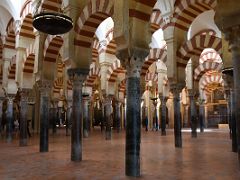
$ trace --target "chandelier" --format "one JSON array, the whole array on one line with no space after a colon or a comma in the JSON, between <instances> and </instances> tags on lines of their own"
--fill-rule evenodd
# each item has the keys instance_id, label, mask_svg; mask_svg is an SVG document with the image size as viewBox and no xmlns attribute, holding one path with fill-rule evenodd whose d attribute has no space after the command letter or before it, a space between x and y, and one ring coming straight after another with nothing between
<instances>
[{"instance_id":1,"label":"chandelier","mask_svg":"<svg viewBox=\"0 0 240 180\"><path fill-rule=\"evenodd\" d=\"M63 34L69 32L73 27L73 22L71 18L61 12L61 8L59 12L49 12L44 10L39 13L38 12L38 8L40 7L41 1L42 0L40 0L37 5L35 15L34 13L33 20L33 27L39 31L44 33L54 35Z\"/></svg>"}]
</instances>

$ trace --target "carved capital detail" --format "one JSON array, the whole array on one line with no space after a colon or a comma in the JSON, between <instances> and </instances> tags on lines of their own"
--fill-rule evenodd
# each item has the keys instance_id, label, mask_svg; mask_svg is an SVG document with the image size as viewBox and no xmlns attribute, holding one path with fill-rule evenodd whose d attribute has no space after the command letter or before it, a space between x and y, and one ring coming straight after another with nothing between
<instances>
[{"instance_id":1,"label":"carved capital detail","mask_svg":"<svg viewBox=\"0 0 240 180\"><path fill-rule=\"evenodd\" d=\"M234 26L225 30L224 29L225 38L228 42L229 41L230 46L233 51L235 49L240 51L240 25L237 26Z\"/></svg>"},{"instance_id":2,"label":"carved capital detail","mask_svg":"<svg viewBox=\"0 0 240 180\"><path fill-rule=\"evenodd\" d=\"M140 74L142 66L145 60L145 59L149 53L149 51L144 49L138 48L134 48L130 49L126 48L126 49L119 50L117 53L117 57L120 59L121 63L127 70L127 76L130 77L140 77Z\"/></svg>"},{"instance_id":3,"label":"carved capital detail","mask_svg":"<svg viewBox=\"0 0 240 180\"><path fill-rule=\"evenodd\" d=\"M69 79L75 83L79 82L80 83L82 84L85 80L89 72L89 69L86 69L76 68L74 69L68 69L67 74L68 72Z\"/></svg>"},{"instance_id":4,"label":"carved capital detail","mask_svg":"<svg viewBox=\"0 0 240 180\"><path fill-rule=\"evenodd\" d=\"M32 99L30 98L32 97L29 97L31 90L29 89L24 88L20 90L20 93L21 101L27 101L30 99L28 98Z\"/></svg>"},{"instance_id":5,"label":"carved capital detail","mask_svg":"<svg viewBox=\"0 0 240 180\"><path fill-rule=\"evenodd\" d=\"M182 90L184 87L184 85L182 84L171 83L170 86L170 90L172 93L174 97L179 97L179 95L182 91Z\"/></svg>"},{"instance_id":6,"label":"carved capital detail","mask_svg":"<svg viewBox=\"0 0 240 180\"><path fill-rule=\"evenodd\" d=\"M53 82L49 80L40 80L36 82L36 84L39 90L41 95L43 95L48 96L53 85Z\"/></svg>"}]
</instances>

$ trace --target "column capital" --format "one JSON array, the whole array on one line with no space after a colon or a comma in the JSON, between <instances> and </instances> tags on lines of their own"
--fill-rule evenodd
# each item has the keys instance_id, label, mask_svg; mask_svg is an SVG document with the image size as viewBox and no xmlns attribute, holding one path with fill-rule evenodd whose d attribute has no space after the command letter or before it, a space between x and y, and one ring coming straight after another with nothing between
<instances>
[{"instance_id":1,"label":"column capital","mask_svg":"<svg viewBox=\"0 0 240 180\"><path fill-rule=\"evenodd\" d=\"M78 81L83 83L87 76L89 72L89 69L73 68L75 69L68 69L68 70L67 72L70 79L70 80L74 81Z\"/></svg>"},{"instance_id":2,"label":"column capital","mask_svg":"<svg viewBox=\"0 0 240 180\"><path fill-rule=\"evenodd\" d=\"M173 94L174 97L179 96L179 94L183 91L181 90L185 87L184 84L178 83L170 83L170 90Z\"/></svg>"},{"instance_id":3,"label":"column capital","mask_svg":"<svg viewBox=\"0 0 240 180\"><path fill-rule=\"evenodd\" d=\"M238 26L234 26L224 30L225 38L228 42L229 41L230 48L233 49L238 49L240 52L240 25L236 25Z\"/></svg>"},{"instance_id":4,"label":"column capital","mask_svg":"<svg viewBox=\"0 0 240 180\"><path fill-rule=\"evenodd\" d=\"M20 91L20 97L21 101L28 101L31 90L26 88L22 88Z\"/></svg>"},{"instance_id":5,"label":"column capital","mask_svg":"<svg viewBox=\"0 0 240 180\"><path fill-rule=\"evenodd\" d=\"M117 52L117 56L120 60L122 65L127 68L127 73L128 77L140 77L140 75L143 63L144 63L145 59L149 53L149 50L139 48L135 48L129 49L130 48L127 48L120 50Z\"/></svg>"},{"instance_id":6,"label":"column capital","mask_svg":"<svg viewBox=\"0 0 240 180\"><path fill-rule=\"evenodd\" d=\"M40 94L44 95L48 95L52 87L53 83L51 80L40 80L36 82L36 84L40 92Z\"/></svg>"}]
</instances>

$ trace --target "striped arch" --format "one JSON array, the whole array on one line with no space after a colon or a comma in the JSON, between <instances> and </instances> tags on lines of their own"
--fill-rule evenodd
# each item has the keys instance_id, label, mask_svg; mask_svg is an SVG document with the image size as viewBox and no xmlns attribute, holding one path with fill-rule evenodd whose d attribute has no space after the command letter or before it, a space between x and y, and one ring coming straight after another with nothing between
<instances>
[{"instance_id":1,"label":"striped arch","mask_svg":"<svg viewBox=\"0 0 240 180\"><path fill-rule=\"evenodd\" d=\"M186 0L182 0L180 1L176 1L175 6L175 10L173 18L171 23L166 25L164 28L165 28L170 25L170 26L174 26L184 31L188 31L189 28L192 23L197 16L206 11L211 10L216 8L217 2L216 0L190 0L192 1Z\"/></svg>"},{"instance_id":2,"label":"striped arch","mask_svg":"<svg viewBox=\"0 0 240 180\"><path fill-rule=\"evenodd\" d=\"M157 83L158 79L158 75L155 73L147 73L145 77L145 81L147 82L151 81Z\"/></svg>"},{"instance_id":3,"label":"striped arch","mask_svg":"<svg viewBox=\"0 0 240 180\"><path fill-rule=\"evenodd\" d=\"M141 70L141 76L145 76L149 67L151 66L151 64L159 59L163 61L164 62L166 62L167 58L167 51L164 49L154 48L156 49L150 49L150 53L149 54L146 58Z\"/></svg>"},{"instance_id":4,"label":"striped arch","mask_svg":"<svg viewBox=\"0 0 240 180\"><path fill-rule=\"evenodd\" d=\"M63 89L63 77L59 77L54 81L53 88L53 93L55 93L59 94L61 89Z\"/></svg>"},{"instance_id":5,"label":"striped arch","mask_svg":"<svg viewBox=\"0 0 240 180\"><path fill-rule=\"evenodd\" d=\"M62 77L64 72L65 64L63 62L59 62L58 64L57 62L57 77Z\"/></svg>"},{"instance_id":6,"label":"striped arch","mask_svg":"<svg viewBox=\"0 0 240 180\"><path fill-rule=\"evenodd\" d=\"M107 72L107 80L110 82L116 82L118 74L121 73L126 73L126 71L121 65L120 60L116 60L109 68Z\"/></svg>"},{"instance_id":7,"label":"striped arch","mask_svg":"<svg viewBox=\"0 0 240 180\"><path fill-rule=\"evenodd\" d=\"M200 81L199 85L200 89L204 90L207 89L206 87L211 84L215 83L216 84L220 84L223 88L224 86L224 81L221 74L219 73L216 74L208 75L203 76Z\"/></svg>"},{"instance_id":8,"label":"striped arch","mask_svg":"<svg viewBox=\"0 0 240 180\"><path fill-rule=\"evenodd\" d=\"M33 11L32 6L32 1L30 0L28 2L27 0L25 4L24 4L20 14L21 20L20 36L26 37L34 39L35 37L33 30L33 26L32 24L33 20L32 15Z\"/></svg>"},{"instance_id":9,"label":"striped arch","mask_svg":"<svg viewBox=\"0 0 240 180\"><path fill-rule=\"evenodd\" d=\"M126 91L126 79L124 79L119 83L118 88L119 86L119 91L125 93Z\"/></svg>"},{"instance_id":10,"label":"striped arch","mask_svg":"<svg viewBox=\"0 0 240 180\"><path fill-rule=\"evenodd\" d=\"M218 63L222 62L222 60L220 56L215 50L210 50L212 51L207 51L206 53L202 53L200 58L199 61L200 63L204 63L205 61L209 61L218 62Z\"/></svg>"},{"instance_id":11,"label":"striped arch","mask_svg":"<svg viewBox=\"0 0 240 180\"><path fill-rule=\"evenodd\" d=\"M99 54L98 49L99 51L100 45L98 39L97 38L93 41L92 54L92 63L96 63L98 60Z\"/></svg>"},{"instance_id":12,"label":"striped arch","mask_svg":"<svg viewBox=\"0 0 240 180\"><path fill-rule=\"evenodd\" d=\"M34 71L34 67L35 55L34 48L34 44L32 44L26 49L26 53L23 58L24 60L23 72L26 73L33 73Z\"/></svg>"},{"instance_id":13,"label":"striped arch","mask_svg":"<svg viewBox=\"0 0 240 180\"><path fill-rule=\"evenodd\" d=\"M3 56L3 45L1 43L0 48L0 60L2 60Z\"/></svg>"},{"instance_id":14,"label":"striped arch","mask_svg":"<svg viewBox=\"0 0 240 180\"><path fill-rule=\"evenodd\" d=\"M217 71L219 72L222 68L223 65L224 64L215 62L207 61L201 64L195 69L194 74L194 79L198 81L202 76L204 74L208 71Z\"/></svg>"},{"instance_id":15,"label":"striped arch","mask_svg":"<svg viewBox=\"0 0 240 180\"><path fill-rule=\"evenodd\" d=\"M67 90L72 90L73 89L73 85L71 80L68 80L67 83Z\"/></svg>"},{"instance_id":16,"label":"striped arch","mask_svg":"<svg viewBox=\"0 0 240 180\"><path fill-rule=\"evenodd\" d=\"M182 45L180 49L178 50L177 55L180 59L178 60L183 60L179 63L187 64L188 60L194 55L199 57L204 49L207 48L212 48L216 50L219 54L221 54L222 48L222 43L221 38L207 34L203 35L199 35L195 36L191 39Z\"/></svg>"},{"instance_id":17,"label":"striped arch","mask_svg":"<svg viewBox=\"0 0 240 180\"><path fill-rule=\"evenodd\" d=\"M163 19L161 15L161 11L158 9L155 10L154 9L151 15L150 20L151 25L150 30L152 34L156 31L161 28L163 28L164 24L164 23Z\"/></svg>"},{"instance_id":18,"label":"striped arch","mask_svg":"<svg viewBox=\"0 0 240 180\"><path fill-rule=\"evenodd\" d=\"M8 70L8 79L12 79L15 80L16 68L16 55L14 55L11 60Z\"/></svg>"},{"instance_id":19,"label":"striped arch","mask_svg":"<svg viewBox=\"0 0 240 180\"><path fill-rule=\"evenodd\" d=\"M59 12L59 11L61 8L62 4L62 0L42 0L41 8L38 8L42 11L47 10L47 11L58 12Z\"/></svg>"},{"instance_id":20,"label":"striped arch","mask_svg":"<svg viewBox=\"0 0 240 180\"><path fill-rule=\"evenodd\" d=\"M14 19L12 18L9 22L6 29L7 33L6 41L4 45L4 48L15 49L15 34Z\"/></svg>"},{"instance_id":21,"label":"striped arch","mask_svg":"<svg viewBox=\"0 0 240 180\"><path fill-rule=\"evenodd\" d=\"M2 84L3 80L3 66L4 65L0 64L0 84Z\"/></svg>"},{"instance_id":22,"label":"striped arch","mask_svg":"<svg viewBox=\"0 0 240 180\"><path fill-rule=\"evenodd\" d=\"M61 36L49 35L46 40L45 42L44 49L44 61L55 63L59 54L59 52L63 44L63 38Z\"/></svg>"},{"instance_id":23,"label":"striped arch","mask_svg":"<svg viewBox=\"0 0 240 180\"><path fill-rule=\"evenodd\" d=\"M89 74L86 79L85 84L87 86L93 87L95 81L100 75L100 68L96 66L95 62L92 67L90 69Z\"/></svg>"},{"instance_id":24,"label":"striped arch","mask_svg":"<svg viewBox=\"0 0 240 180\"><path fill-rule=\"evenodd\" d=\"M88 5L84 8L76 24L75 29L77 36L75 37L74 44L77 46L89 48L91 47L91 43L93 39L96 30L100 23L113 14L113 1L109 0L91 0Z\"/></svg>"},{"instance_id":25,"label":"striped arch","mask_svg":"<svg viewBox=\"0 0 240 180\"><path fill-rule=\"evenodd\" d=\"M116 46L117 46L115 42L115 40L113 40L113 31L115 30L111 29L106 33L106 35L105 39L101 42L99 43L100 45L99 50L99 54L103 53L104 52L108 53L109 54L114 54L115 56L116 52Z\"/></svg>"}]
</instances>

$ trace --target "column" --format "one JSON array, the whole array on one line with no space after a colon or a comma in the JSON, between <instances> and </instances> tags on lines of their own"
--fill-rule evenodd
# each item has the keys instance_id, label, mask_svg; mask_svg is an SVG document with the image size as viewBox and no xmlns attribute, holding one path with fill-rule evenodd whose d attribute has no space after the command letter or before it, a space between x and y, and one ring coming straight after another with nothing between
<instances>
[{"instance_id":1,"label":"column","mask_svg":"<svg viewBox=\"0 0 240 180\"><path fill-rule=\"evenodd\" d=\"M128 176L136 176L134 177L140 176L140 153L141 131L141 108L140 103L141 105L140 82L140 73L143 62L148 53L142 49L134 48L132 50L132 54L130 58L128 51L121 52L119 59L121 59L122 63L126 65L127 73L126 77L127 81L127 86L126 95L127 99L126 106L126 137L125 160L125 174Z\"/></svg>"},{"instance_id":2,"label":"column","mask_svg":"<svg viewBox=\"0 0 240 180\"><path fill-rule=\"evenodd\" d=\"M115 104L115 115L116 123L116 127L118 134L120 132L120 128L121 122L120 123L121 119L121 113L120 109L121 105L121 102L117 100Z\"/></svg>"},{"instance_id":3,"label":"column","mask_svg":"<svg viewBox=\"0 0 240 180\"><path fill-rule=\"evenodd\" d=\"M89 95L83 95L83 137L86 138L89 136L89 126L90 122L89 113L89 102L90 98Z\"/></svg>"},{"instance_id":4,"label":"column","mask_svg":"<svg viewBox=\"0 0 240 180\"><path fill-rule=\"evenodd\" d=\"M238 157L239 163L240 165L240 133L236 133L238 132L240 132L240 101L239 102L240 96L240 78L239 80L240 74L240 65L239 61L240 57L240 43L239 39L240 27L238 26L236 26L228 29L230 30L225 34L227 40L228 38L232 54L233 70L234 87L233 96L231 99L232 101L232 111L233 116L232 117L232 133L233 143L232 145L234 153L236 150L238 153ZM235 138L235 132L236 134L236 141ZM236 128L235 127L236 124Z\"/></svg>"},{"instance_id":5,"label":"column","mask_svg":"<svg viewBox=\"0 0 240 180\"><path fill-rule=\"evenodd\" d=\"M161 134L162 136L166 136L166 123L168 114L167 113L166 107L167 97L160 95L159 95L161 102L160 110L161 116Z\"/></svg>"},{"instance_id":6,"label":"column","mask_svg":"<svg viewBox=\"0 0 240 180\"><path fill-rule=\"evenodd\" d=\"M6 120L7 120L6 125L6 138L7 142L12 142L13 125L14 121L13 123L14 116L13 118L13 101L15 97L15 95L11 94L12 95L8 95L7 98L8 100L7 105Z\"/></svg>"},{"instance_id":7,"label":"column","mask_svg":"<svg viewBox=\"0 0 240 180\"><path fill-rule=\"evenodd\" d=\"M180 148L182 147L182 142L181 125L182 125L181 121L181 117L180 102L180 93L182 89L179 85L175 84L171 84L170 86L170 90L173 94L174 111L174 133L175 143L175 147Z\"/></svg>"},{"instance_id":8,"label":"column","mask_svg":"<svg viewBox=\"0 0 240 180\"><path fill-rule=\"evenodd\" d=\"M56 134L57 130L56 123L57 123L58 115L58 102L55 98L53 101L52 116L52 133L55 134Z\"/></svg>"},{"instance_id":9,"label":"column","mask_svg":"<svg viewBox=\"0 0 240 180\"><path fill-rule=\"evenodd\" d=\"M71 120L72 112L72 101L70 100L68 100L68 105L67 110L66 114L67 112L67 118L66 131L66 135L69 136L70 134L69 135L69 130L72 125L72 118Z\"/></svg>"},{"instance_id":10,"label":"column","mask_svg":"<svg viewBox=\"0 0 240 180\"><path fill-rule=\"evenodd\" d=\"M0 97L0 140L2 137L2 129L3 131L2 126L3 120L2 116L3 112L2 113L3 101L3 97Z\"/></svg>"},{"instance_id":11,"label":"column","mask_svg":"<svg viewBox=\"0 0 240 180\"><path fill-rule=\"evenodd\" d=\"M205 109L204 105L205 104L201 103L199 105L199 117L200 131L201 133L205 131L204 130L205 124L204 126L205 122L204 117L205 111L204 113Z\"/></svg>"},{"instance_id":12,"label":"column","mask_svg":"<svg viewBox=\"0 0 240 180\"><path fill-rule=\"evenodd\" d=\"M73 99L72 106L72 120L71 139L71 160L74 161L81 161L82 159L82 131L83 127L82 116L82 110L83 106L82 101L82 85L88 74L89 70L87 69L82 69L78 68L80 69L70 69L68 70L68 74L73 84L73 96L72 101Z\"/></svg>"},{"instance_id":13,"label":"column","mask_svg":"<svg viewBox=\"0 0 240 180\"><path fill-rule=\"evenodd\" d=\"M39 87L40 97L40 152L48 152L48 142L49 136L48 138L49 120L49 96L50 90L52 86L52 81L44 80L39 80L41 81L37 81L38 89Z\"/></svg>"},{"instance_id":14,"label":"column","mask_svg":"<svg viewBox=\"0 0 240 180\"><path fill-rule=\"evenodd\" d=\"M28 99L30 91L29 89L24 89L20 90L20 97L21 95L20 100L20 140L19 145L22 146L27 146L27 125L28 127L27 119L28 103Z\"/></svg>"},{"instance_id":15,"label":"column","mask_svg":"<svg viewBox=\"0 0 240 180\"><path fill-rule=\"evenodd\" d=\"M105 139L107 140L111 140L111 125L112 119L111 114L112 102L111 104L112 98L113 97L109 95L105 97L104 100L103 105L104 103L104 116L106 124Z\"/></svg>"},{"instance_id":16,"label":"column","mask_svg":"<svg viewBox=\"0 0 240 180\"><path fill-rule=\"evenodd\" d=\"M191 130L191 136L194 138L198 137L197 136L197 122L196 111L196 107L194 95L194 91L193 90L189 90L189 94L188 92L190 103L190 114Z\"/></svg>"},{"instance_id":17,"label":"column","mask_svg":"<svg viewBox=\"0 0 240 180\"><path fill-rule=\"evenodd\" d=\"M232 89L230 91L230 99L231 115L230 113L231 122L232 138L232 151L234 152L238 152L238 148L237 135L237 125L236 121L238 117L236 115L236 109L235 105L236 102L234 98L236 97L234 93L236 92Z\"/></svg>"}]
</instances>

